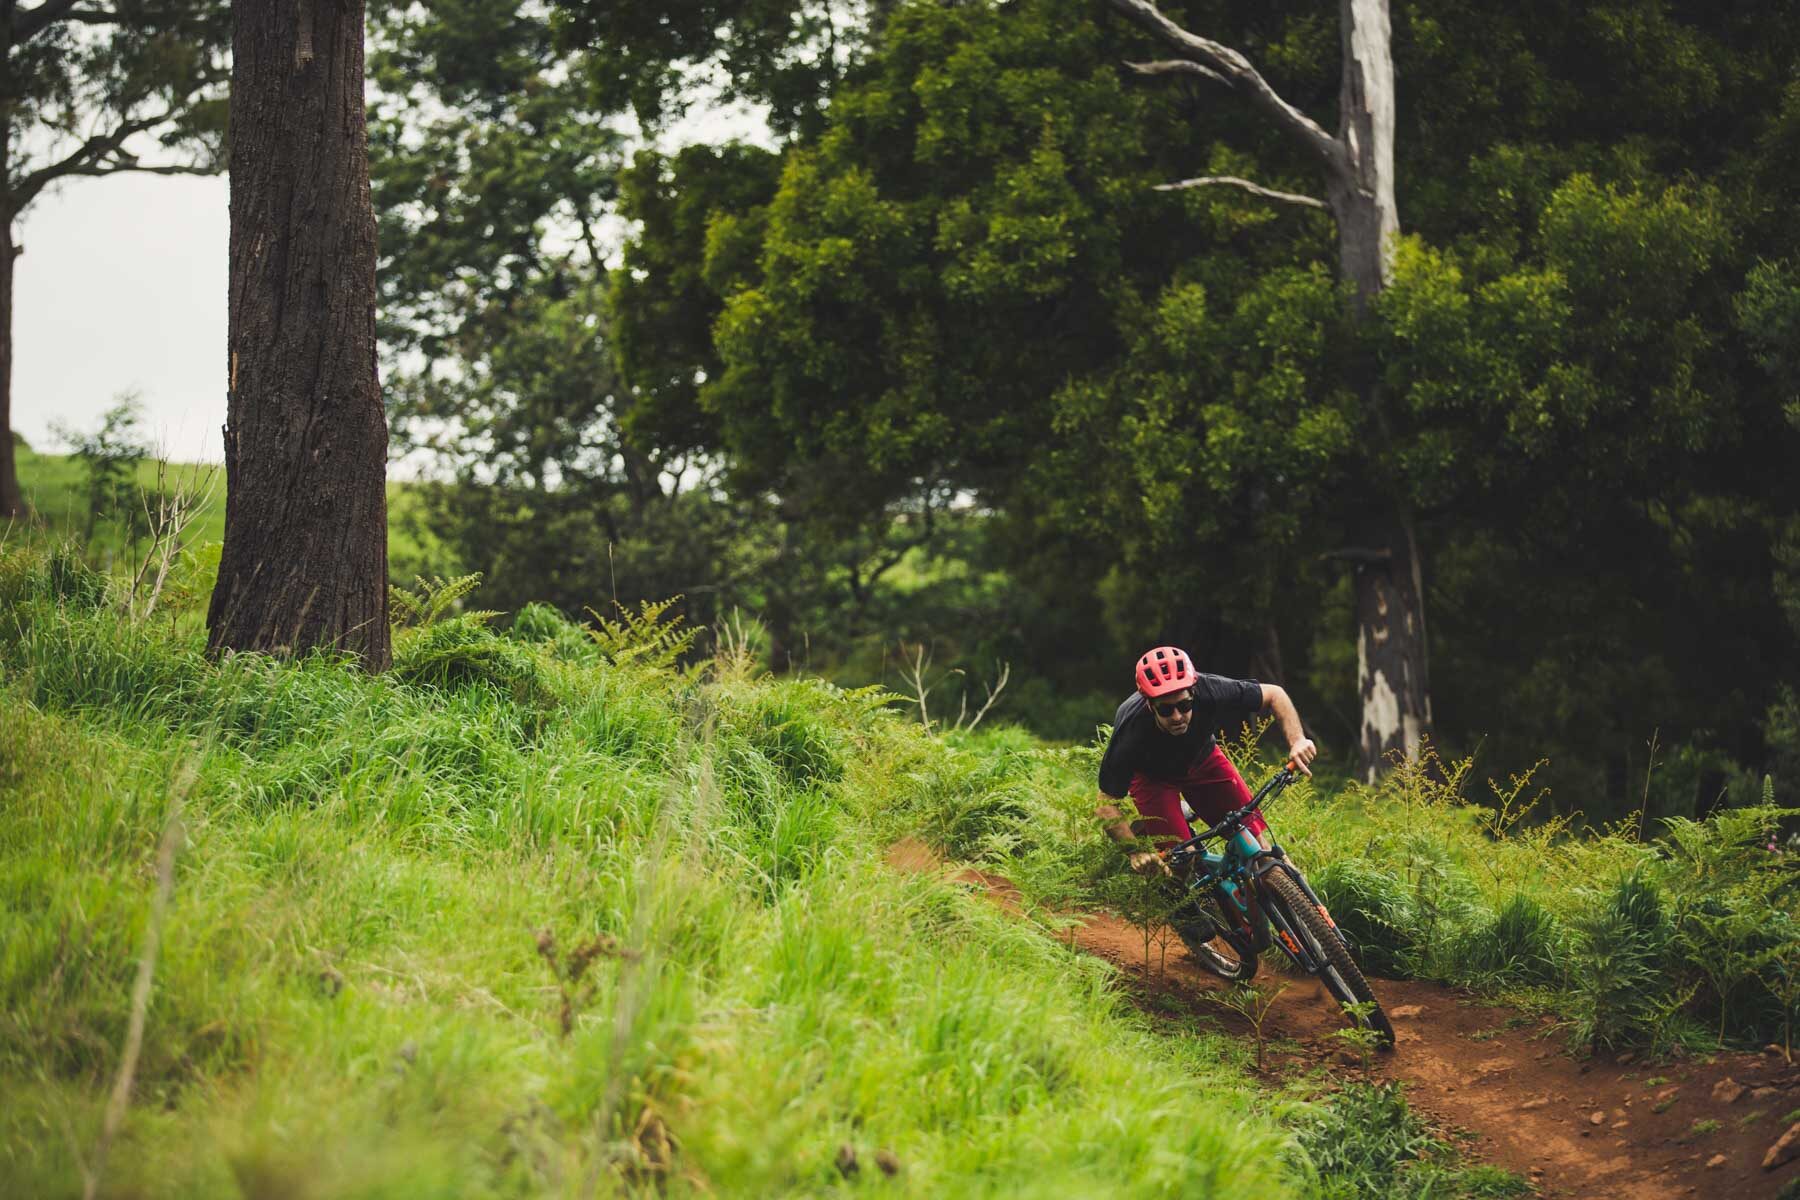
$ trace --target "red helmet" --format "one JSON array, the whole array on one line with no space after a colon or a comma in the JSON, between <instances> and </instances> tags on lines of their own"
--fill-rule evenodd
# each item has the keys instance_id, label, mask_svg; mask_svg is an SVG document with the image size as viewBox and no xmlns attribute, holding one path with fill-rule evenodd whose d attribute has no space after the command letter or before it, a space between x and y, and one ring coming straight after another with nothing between
<instances>
[{"instance_id":1,"label":"red helmet","mask_svg":"<svg viewBox=\"0 0 1800 1200\"><path fill-rule=\"evenodd\" d=\"M1185 652L1173 646L1161 646L1146 652L1136 663L1136 680L1138 691L1149 699L1190 688L1195 683L1196 673L1191 661Z\"/></svg>"}]
</instances>

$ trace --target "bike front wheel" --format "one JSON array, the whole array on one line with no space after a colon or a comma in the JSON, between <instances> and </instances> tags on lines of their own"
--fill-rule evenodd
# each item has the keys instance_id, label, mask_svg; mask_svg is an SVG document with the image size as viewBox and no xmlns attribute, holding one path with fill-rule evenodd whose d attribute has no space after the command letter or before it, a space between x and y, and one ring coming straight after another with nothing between
<instances>
[{"instance_id":1,"label":"bike front wheel","mask_svg":"<svg viewBox=\"0 0 1800 1200\"><path fill-rule=\"evenodd\" d=\"M1373 1005L1366 1017L1355 1017L1356 1022L1378 1034L1384 1047L1392 1047L1395 1040L1393 1027L1351 954L1346 943L1320 907L1312 902L1283 868L1268 870L1261 878L1260 885L1264 906L1279 908L1283 923L1306 941L1310 955L1318 965L1318 978L1341 1005Z\"/></svg>"}]
</instances>

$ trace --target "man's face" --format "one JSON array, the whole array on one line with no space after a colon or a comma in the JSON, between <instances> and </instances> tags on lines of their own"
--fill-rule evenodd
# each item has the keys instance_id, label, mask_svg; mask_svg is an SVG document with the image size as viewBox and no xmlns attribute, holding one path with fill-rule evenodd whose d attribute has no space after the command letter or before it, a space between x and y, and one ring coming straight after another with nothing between
<instances>
[{"instance_id":1,"label":"man's face","mask_svg":"<svg viewBox=\"0 0 1800 1200\"><path fill-rule=\"evenodd\" d=\"M1193 693L1190 688L1179 692L1167 694L1148 701L1154 719L1159 729L1172 736L1184 735L1192 719L1193 707Z\"/></svg>"}]
</instances>

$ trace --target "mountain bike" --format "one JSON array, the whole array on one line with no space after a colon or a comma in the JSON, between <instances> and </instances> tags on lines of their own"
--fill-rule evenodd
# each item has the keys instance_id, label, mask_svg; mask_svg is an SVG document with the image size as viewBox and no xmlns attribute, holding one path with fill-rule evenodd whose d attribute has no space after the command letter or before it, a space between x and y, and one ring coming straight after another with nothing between
<instances>
[{"instance_id":1,"label":"mountain bike","mask_svg":"<svg viewBox=\"0 0 1800 1200\"><path fill-rule=\"evenodd\" d=\"M1200 966L1233 982L1247 982L1256 975L1259 953L1277 947L1301 972L1319 979L1357 1024L1378 1034L1384 1048L1393 1046L1394 1030L1327 909L1272 835L1268 850L1243 826L1247 818L1276 797L1299 777L1291 761L1259 788L1250 801L1205 831L1160 852L1177 878L1185 884L1193 904L1220 932L1212 941L1183 938ZM1220 853L1208 852L1204 843L1216 838L1222 842Z\"/></svg>"}]
</instances>

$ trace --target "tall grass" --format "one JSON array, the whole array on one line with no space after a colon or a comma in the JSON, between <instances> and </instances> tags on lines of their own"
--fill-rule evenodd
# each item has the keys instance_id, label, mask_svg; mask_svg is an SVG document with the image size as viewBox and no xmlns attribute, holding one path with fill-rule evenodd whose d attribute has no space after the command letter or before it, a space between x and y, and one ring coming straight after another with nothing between
<instances>
[{"instance_id":1,"label":"tall grass","mask_svg":"<svg viewBox=\"0 0 1800 1200\"><path fill-rule=\"evenodd\" d=\"M896 1195L1263 1197L1304 1188L1302 1159L1222 1036L1164 1036L1122 1000L1110 970L943 881L886 870L879 834L929 794L948 806L969 762L881 711L882 698L806 681L762 682L606 663L540 611L505 632L467 621L417 658L431 667L372 679L327 656L287 664L247 654L212 663L179 627L136 625L53 578L51 559L12 546L0 565L0 1084L0 1193L52 1197L76 1192L116 1062L173 778L194 774L131 1108L102 1189L150 1196L812 1195L875 1182ZM967 777L1017 810L1042 763L1024 751L1007 772Z\"/></svg>"}]
</instances>

